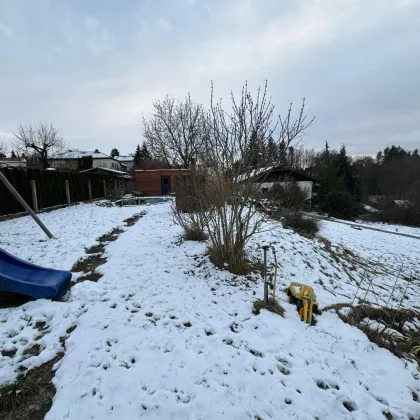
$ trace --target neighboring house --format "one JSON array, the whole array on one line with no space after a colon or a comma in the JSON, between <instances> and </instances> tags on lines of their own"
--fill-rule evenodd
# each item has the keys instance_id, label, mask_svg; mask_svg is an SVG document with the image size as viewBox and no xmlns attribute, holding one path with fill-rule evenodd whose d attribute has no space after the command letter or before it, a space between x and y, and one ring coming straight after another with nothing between
<instances>
[{"instance_id":1,"label":"neighboring house","mask_svg":"<svg viewBox=\"0 0 420 420\"><path fill-rule=\"evenodd\" d=\"M130 171L134 166L134 157L132 156L116 156L115 159L117 159L121 164L126 165L127 169L127 171Z\"/></svg>"},{"instance_id":2,"label":"neighboring house","mask_svg":"<svg viewBox=\"0 0 420 420\"><path fill-rule=\"evenodd\" d=\"M103 168L113 169L119 171L127 172L127 167L116 159L99 151L97 148L96 150L92 151L75 151L69 150L63 153L59 154L54 158L51 159L51 166L57 168L78 169L78 160L84 157L92 156L92 167L94 168L98 167Z\"/></svg>"},{"instance_id":3,"label":"neighboring house","mask_svg":"<svg viewBox=\"0 0 420 420\"><path fill-rule=\"evenodd\" d=\"M191 171L187 169L152 169L150 170L135 170L135 178L136 190L142 193L143 196L157 196L166 195L175 192L175 184L176 186L175 178L178 176L187 176L191 174Z\"/></svg>"},{"instance_id":4,"label":"neighboring house","mask_svg":"<svg viewBox=\"0 0 420 420\"><path fill-rule=\"evenodd\" d=\"M26 168L27 164L27 162L25 158L12 158L0 157L0 167L11 167L15 168L17 167L22 168Z\"/></svg>"},{"instance_id":5,"label":"neighboring house","mask_svg":"<svg viewBox=\"0 0 420 420\"><path fill-rule=\"evenodd\" d=\"M255 182L261 183L260 184L261 193L267 191L276 183L286 184L291 183L295 183L299 186L301 190L306 192L307 199L311 199L314 195L313 191L315 186L318 182L317 180L301 171L286 169L282 167L271 167L263 168L256 170L255 174L251 174Z\"/></svg>"}]
</instances>

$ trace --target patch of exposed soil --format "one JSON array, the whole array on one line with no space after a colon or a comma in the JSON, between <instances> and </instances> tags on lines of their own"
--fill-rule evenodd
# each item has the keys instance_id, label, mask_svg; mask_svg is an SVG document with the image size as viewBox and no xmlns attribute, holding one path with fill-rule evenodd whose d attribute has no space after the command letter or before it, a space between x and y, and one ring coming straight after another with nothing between
<instances>
[{"instance_id":1,"label":"patch of exposed soil","mask_svg":"<svg viewBox=\"0 0 420 420\"><path fill-rule=\"evenodd\" d=\"M3 420L43 420L47 412L50 410L56 390L52 383L52 379L54 375L53 366L62 358L62 352L50 361L38 367L31 370L25 375L21 375L15 383L0 387L0 418Z\"/></svg>"},{"instance_id":2,"label":"patch of exposed soil","mask_svg":"<svg viewBox=\"0 0 420 420\"><path fill-rule=\"evenodd\" d=\"M124 232L123 230L117 227L118 228L115 228L111 231L99 237L97 240L98 241L102 243L107 242L111 242L116 240L117 238L118 240L118 235Z\"/></svg>"},{"instance_id":3,"label":"patch of exposed soil","mask_svg":"<svg viewBox=\"0 0 420 420\"><path fill-rule=\"evenodd\" d=\"M96 268L101 265L105 264L107 260L106 258L100 255L93 255L86 258L77 261L73 266L71 270L73 272L82 272L86 273L95 271Z\"/></svg>"},{"instance_id":4,"label":"patch of exposed soil","mask_svg":"<svg viewBox=\"0 0 420 420\"><path fill-rule=\"evenodd\" d=\"M29 296L25 295L16 293L1 291L0 294L0 308L5 308L16 307L24 304L32 300L34 300Z\"/></svg>"},{"instance_id":5,"label":"patch of exposed soil","mask_svg":"<svg viewBox=\"0 0 420 420\"><path fill-rule=\"evenodd\" d=\"M125 223L127 227L131 227L132 226L142 217L146 214L146 212L143 212L136 214L131 217L124 220L124 224Z\"/></svg>"},{"instance_id":6,"label":"patch of exposed soil","mask_svg":"<svg viewBox=\"0 0 420 420\"><path fill-rule=\"evenodd\" d=\"M103 254L105 251L105 245L103 244L96 244L98 245L94 245L89 248L85 249L85 253L88 254Z\"/></svg>"}]
</instances>

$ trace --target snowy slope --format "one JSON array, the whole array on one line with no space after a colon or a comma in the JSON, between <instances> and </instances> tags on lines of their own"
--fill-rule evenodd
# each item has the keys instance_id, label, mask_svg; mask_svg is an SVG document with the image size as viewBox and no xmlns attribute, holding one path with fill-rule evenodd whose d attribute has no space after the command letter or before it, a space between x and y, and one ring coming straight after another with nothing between
<instances>
[{"instance_id":1,"label":"snowy slope","mask_svg":"<svg viewBox=\"0 0 420 420\"><path fill-rule=\"evenodd\" d=\"M320 234L336 244L343 244L348 248L356 252L365 258L380 257L383 255L383 260L395 265L401 260L406 268L412 269L414 276L420 279L420 240L411 238L367 230L357 230L345 225L327 221L322 221Z\"/></svg>"},{"instance_id":2,"label":"snowy slope","mask_svg":"<svg viewBox=\"0 0 420 420\"><path fill-rule=\"evenodd\" d=\"M180 228L173 224L168 204L147 207L149 213L106 248L107 263L100 267L103 276L97 283L85 282L73 286L68 302L55 303L55 310L50 302L34 302L13 310L11 319L1 309L0 338L9 344L12 340L5 332L15 327L20 318L33 314L32 304L49 319L49 330L42 339L59 336L68 325L78 325L67 340L65 357L59 362L54 381L57 392L47 419L247 419L380 419L389 411L395 419L419 418L420 404L412 399L411 390L420 391L419 377L413 364L408 364L370 342L362 332L345 324L333 313L324 313L313 328L299 321L295 307L287 303L287 296L279 289L290 280L317 282L322 271L326 281L337 273L350 282L345 270L323 249L323 244L303 238L273 223L251 244L250 253L257 257L256 242L275 242L281 265L278 296L286 310L285 319L263 310L259 316L252 315L252 302L263 293L259 276L238 277L214 268L204 255L206 244L179 241ZM352 286L333 277L337 287L331 285L318 296L324 303L341 301ZM65 315L74 322L61 322ZM9 225L9 235L14 227Z\"/></svg>"}]
</instances>

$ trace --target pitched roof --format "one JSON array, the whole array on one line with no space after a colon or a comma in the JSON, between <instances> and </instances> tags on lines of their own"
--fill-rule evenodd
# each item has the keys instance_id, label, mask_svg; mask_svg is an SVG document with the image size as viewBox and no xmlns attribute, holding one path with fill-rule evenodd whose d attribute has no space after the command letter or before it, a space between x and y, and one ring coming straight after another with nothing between
<instances>
[{"instance_id":1,"label":"pitched roof","mask_svg":"<svg viewBox=\"0 0 420 420\"><path fill-rule=\"evenodd\" d=\"M119 171L114 169L98 167L95 167L85 170L79 172L82 173L94 171L103 171L111 173L124 178L131 179L131 177L127 172Z\"/></svg>"},{"instance_id":2,"label":"pitched roof","mask_svg":"<svg viewBox=\"0 0 420 420\"><path fill-rule=\"evenodd\" d=\"M4 157L0 157L0 162L5 163L17 162L26 163L26 159L24 158L14 158L8 157L10 158Z\"/></svg>"},{"instance_id":3,"label":"pitched roof","mask_svg":"<svg viewBox=\"0 0 420 420\"><path fill-rule=\"evenodd\" d=\"M113 159L112 157L101 152L94 150L96 151L78 151L68 150L68 151L61 153L57 154L57 156L53 159L76 159L89 156L92 156L93 159Z\"/></svg>"},{"instance_id":4,"label":"pitched roof","mask_svg":"<svg viewBox=\"0 0 420 420\"><path fill-rule=\"evenodd\" d=\"M134 161L134 157L132 156L116 156L115 159L121 162L130 162Z\"/></svg>"}]
</instances>

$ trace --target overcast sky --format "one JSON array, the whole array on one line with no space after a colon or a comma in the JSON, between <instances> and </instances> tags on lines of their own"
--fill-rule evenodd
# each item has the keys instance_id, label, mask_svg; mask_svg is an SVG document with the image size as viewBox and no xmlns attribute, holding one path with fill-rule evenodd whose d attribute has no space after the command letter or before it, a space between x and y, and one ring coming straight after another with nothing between
<instances>
[{"instance_id":1,"label":"overcast sky","mask_svg":"<svg viewBox=\"0 0 420 420\"><path fill-rule=\"evenodd\" d=\"M43 121L54 123L71 147L87 150L96 148L107 153L115 146L124 154L133 152L136 144L142 142L141 114L150 111L152 101L168 93L180 98L189 92L196 101L208 104L211 80L215 82L216 96L224 98L231 88L236 92L246 79L252 89L268 80L269 91L278 112L285 112L290 101L297 103L305 96L308 115L317 117L304 140L305 147L321 148L326 140L336 149L344 143L351 154L369 154L394 143L410 149L420 147L420 0L125 0L113 1L91 0L0 0L0 135L11 135L19 123Z\"/></svg>"}]
</instances>

